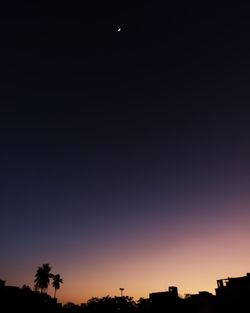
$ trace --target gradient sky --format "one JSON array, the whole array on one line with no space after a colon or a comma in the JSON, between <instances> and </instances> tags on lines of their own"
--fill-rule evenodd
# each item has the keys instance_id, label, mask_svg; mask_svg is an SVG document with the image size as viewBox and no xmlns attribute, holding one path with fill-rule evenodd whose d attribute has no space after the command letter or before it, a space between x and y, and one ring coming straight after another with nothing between
<instances>
[{"instance_id":1,"label":"gradient sky","mask_svg":"<svg viewBox=\"0 0 250 313\"><path fill-rule=\"evenodd\" d=\"M0 141L1 145L0 160L0 278L6 280L8 285L33 285L35 270L44 263L50 263L53 272L62 275L64 283L58 293L59 301L81 303L94 296L120 295L119 287L125 287L124 294L136 298L147 297L150 292L166 290L170 285L178 286L180 294L193 293L203 290L214 292L217 279L245 275L250 269L250 202L249 85L250 81L249 44L249 7L219 7L183 5L168 5L158 1L110 1L100 4L79 5L61 1L57 6L37 1L31 4L1 4Z\"/></svg>"}]
</instances>

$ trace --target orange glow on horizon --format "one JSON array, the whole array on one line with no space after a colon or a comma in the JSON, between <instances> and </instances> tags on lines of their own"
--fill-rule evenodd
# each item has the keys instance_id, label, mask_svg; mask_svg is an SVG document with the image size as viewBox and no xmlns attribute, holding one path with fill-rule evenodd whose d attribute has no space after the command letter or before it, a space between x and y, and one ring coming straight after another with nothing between
<instances>
[{"instance_id":1,"label":"orange glow on horizon","mask_svg":"<svg viewBox=\"0 0 250 313\"><path fill-rule=\"evenodd\" d=\"M151 218L151 229L146 225L131 231L131 237L127 234L122 237L113 237L112 242L105 243L101 241L81 249L80 241L72 248L71 253L64 253L64 249L59 259L58 251L48 251L44 258L44 253L29 261L11 265L14 269L9 273L7 264L2 270L4 274L0 279L5 279L7 285L21 285L25 284L33 287L34 274L38 266L43 263L50 263L53 269L62 276L64 282L58 291L57 295L60 302L86 303L91 297L120 296L120 287L125 287L124 294L132 297L136 300L142 297L147 298L151 292L166 291L171 284L177 286L180 296L189 293L195 293L206 290L215 294L216 280L221 278L243 276L249 271L250 257L249 241L250 233L249 223L250 219L247 203L242 201L241 205L242 209L233 204L227 207L228 215L218 209L218 216L181 216L178 224L173 229L168 221L164 221L162 216ZM53 296L53 290L50 285L49 292Z\"/></svg>"}]
</instances>

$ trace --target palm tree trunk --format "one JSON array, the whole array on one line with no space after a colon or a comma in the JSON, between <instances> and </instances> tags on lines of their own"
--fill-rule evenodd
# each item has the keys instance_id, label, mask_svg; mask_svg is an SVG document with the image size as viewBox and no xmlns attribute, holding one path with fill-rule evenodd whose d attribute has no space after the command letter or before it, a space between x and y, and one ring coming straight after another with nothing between
<instances>
[{"instance_id":1,"label":"palm tree trunk","mask_svg":"<svg viewBox=\"0 0 250 313\"><path fill-rule=\"evenodd\" d=\"M54 294L54 300L56 297L56 289L55 287Z\"/></svg>"}]
</instances>

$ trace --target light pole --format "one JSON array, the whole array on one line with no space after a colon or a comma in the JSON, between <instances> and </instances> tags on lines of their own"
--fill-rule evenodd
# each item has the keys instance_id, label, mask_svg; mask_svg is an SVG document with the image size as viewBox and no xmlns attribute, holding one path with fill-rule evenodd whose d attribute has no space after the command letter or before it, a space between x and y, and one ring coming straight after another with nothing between
<instances>
[{"instance_id":1,"label":"light pole","mask_svg":"<svg viewBox=\"0 0 250 313\"><path fill-rule=\"evenodd\" d=\"M121 297L123 297L123 294L124 288L119 288L121 292Z\"/></svg>"}]
</instances>

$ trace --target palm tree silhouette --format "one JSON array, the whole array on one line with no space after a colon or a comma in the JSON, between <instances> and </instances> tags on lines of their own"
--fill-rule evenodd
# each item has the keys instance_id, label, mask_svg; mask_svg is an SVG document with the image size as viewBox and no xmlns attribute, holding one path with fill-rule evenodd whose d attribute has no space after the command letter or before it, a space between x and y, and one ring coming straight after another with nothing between
<instances>
[{"instance_id":1,"label":"palm tree silhouette","mask_svg":"<svg viewBox=\"0 0 250 313\"><path fill-rule=\"evenodd\" d=\"M53 275L52 280L53 278L52 285L54 288L55 289L54 294L54 298L56 298L56 291L60 288L60 284L63 283L63 279L61 278L59 274L55 274L57 275Z\"/></svg>"},{"instance_id":2,"label":"palm tree silhouette","mask_svg":"<svg viewBox=\"0 0 250 313\"><path fill-rule=\"evenodd\" d=\"M51 270L51 266L48 264L43 264L42 267L38 267L37 271L35 275L35 281L34 279L35 285L35 290L40 289L41 293L47 290L48 287L50 282L50 278L52 277Z\"/></svg>"}]
</instances>

